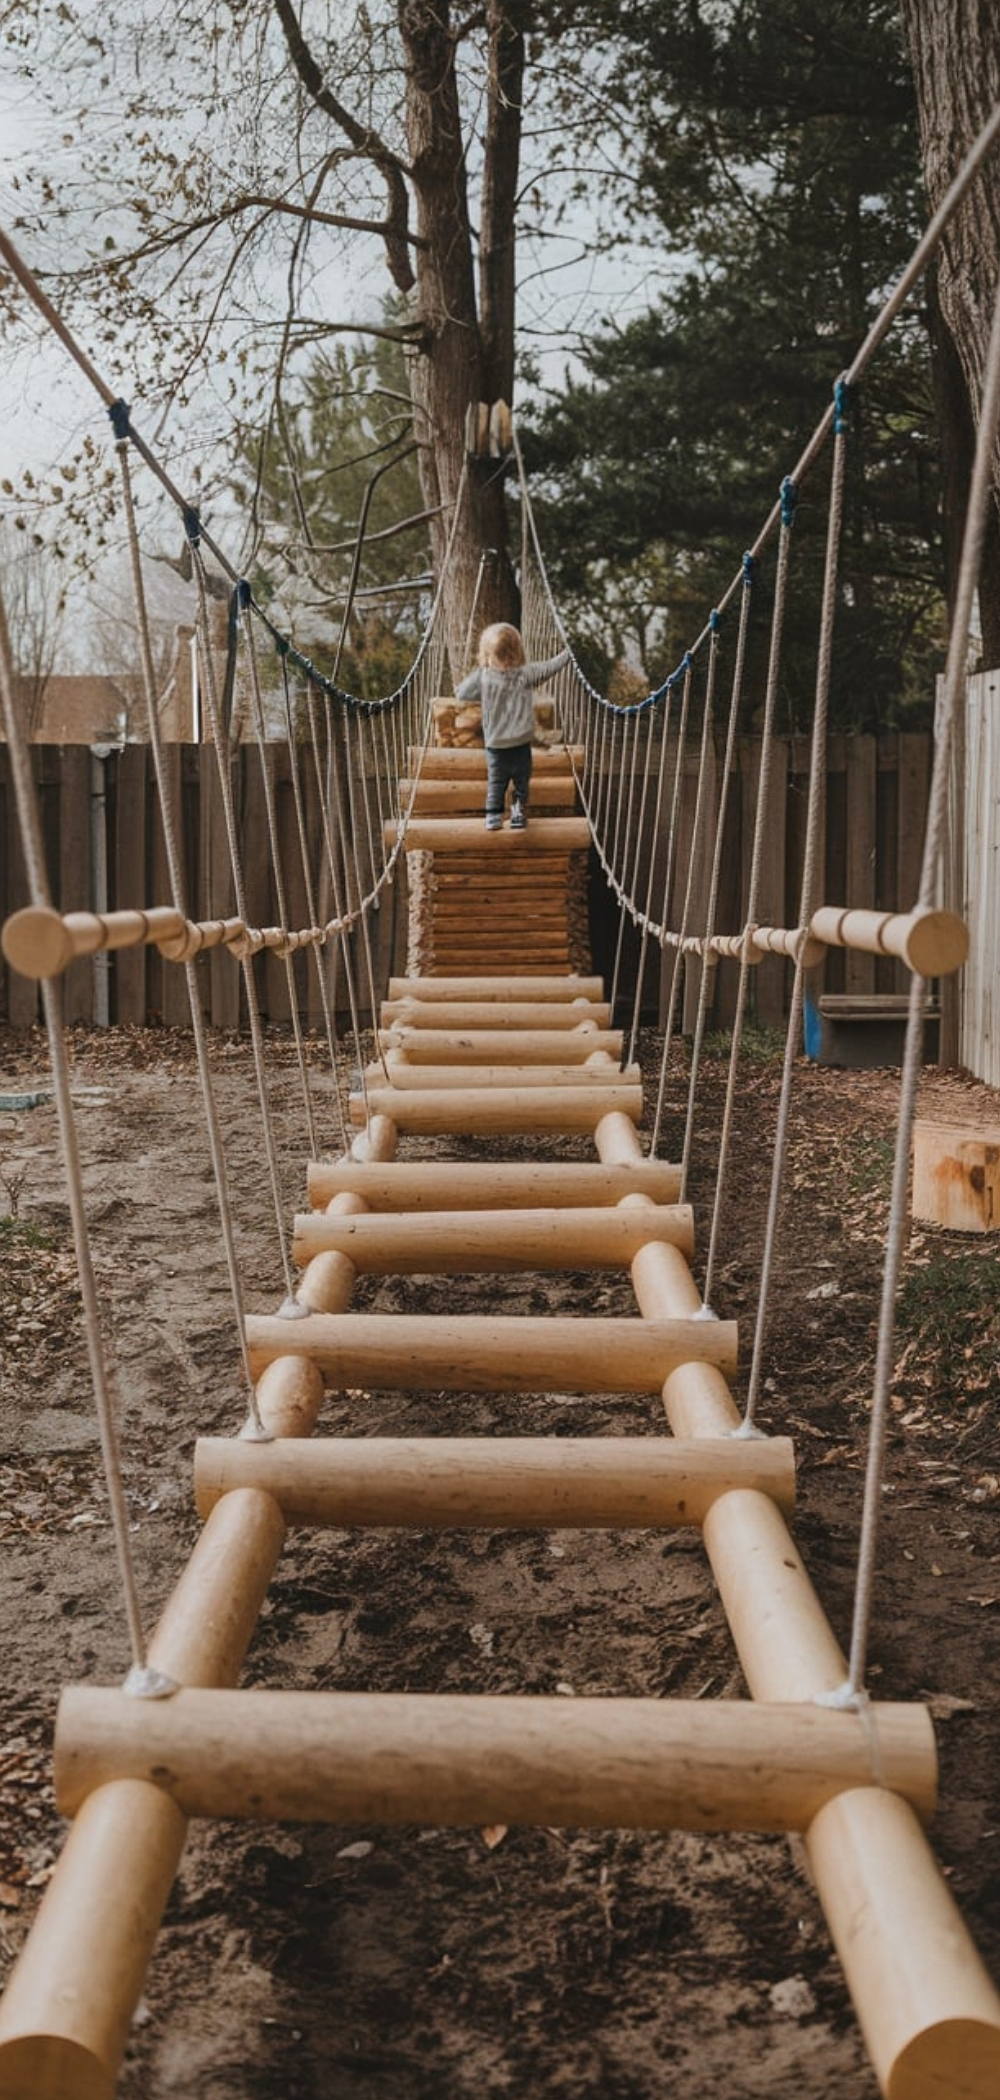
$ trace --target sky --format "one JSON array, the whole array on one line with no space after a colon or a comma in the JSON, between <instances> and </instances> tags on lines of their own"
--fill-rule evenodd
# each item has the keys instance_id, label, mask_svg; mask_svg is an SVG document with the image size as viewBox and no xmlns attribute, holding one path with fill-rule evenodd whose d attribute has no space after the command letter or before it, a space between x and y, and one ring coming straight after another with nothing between
<instances>
[{"instance_id":1,"label":"sky","mask_svg":"<svg viewBox=\"0 0 1000 2100\"><path fill-rule=\"evenodd\" d=\"M590 252L595 226L584 202L568 204L558 232L545 241L524 241L519 250L519 314L523 345L539 363L543 384L558 388L567 369L578 368L574 350L580 334L612 313L619 322L645 310L655 292L649 278L650 256L637 247L609 257ZM59 481L59 468L89 438L110 457L110 430L105 406L64 348L25 303L26 319L10 340L0 340L0 477L19 485L26 469L36 478L38 500ZM67 105L66 129L57 136L40 99L16 75L0 51L0 219L30 268L43 273L61 233L56 224L48 254L37 252L37 236L19 229L18 171L41 153L54 178L77 170L75 134L91 112ZM154 413L143 413L143 377L126 342L122 344L120 364L102 343L98 316L88 334L86 310L76 310L73 332L112 390L130 402L136 429L151 442L180 488L196 502L201 468L208 468L223 424L211 385L194 395L188 408L174 410L166 429L158 431ZM349 315L377 317L386 286L383 261L358 242L338 252L325 297ZM93 68L73 85L80 101L93 92L96 123L109 121ZM10 513L11 503L0 492L0 511ZM73 629L79 652L81 627Z\"/></svg>"}]
</instances>

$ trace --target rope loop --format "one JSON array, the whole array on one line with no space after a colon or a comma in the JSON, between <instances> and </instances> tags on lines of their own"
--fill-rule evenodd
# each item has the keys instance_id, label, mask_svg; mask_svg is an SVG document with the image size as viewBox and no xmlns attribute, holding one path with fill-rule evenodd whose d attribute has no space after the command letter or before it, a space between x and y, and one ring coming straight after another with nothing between
<instances>
[{"instance_id":1,"label":"rope loop","mask_svg":"<svg viewBox=\"0 0 1000 2100\"><path fill-rule=\"evenodd\" d=\"M849 426L849 413L853 391L844 373L835 382L834 393L834 434L839 436L845 433Z\"/></svg>"},{"instance_id":2,"label":"rope loop","mask_svg":"<svg viewBox=\"0 0 1000 2100\"><path fill-rule=\"evenodd\" d=\"M786 476L783 480L780 487L781 511L781 525L790 530L794 523L798 496L798 488L791 476Z\"/></svg>"},{"instance_id":3,"label":"rope loop","mask_svg":"<svg viewBox=\"0 0 1000 2100\"><path fill-rule=\"evenodd\" d=\"M755 565L754 556L751 551L745 551L742 558L742 583L745 590L751 588L754 578L754 569Z\"/></svg>"},{"instance_id":4,"label":"rope loop","mask_svg":"<svg viewBox=\"0 0 1000 2100\"><path fill-rule=\"evenodd\" d=\"M711 635L718 635L721 629L722 619L721 612L717 609L713 609L710 614L708 624Z\"/></svg>"}]
</instances>

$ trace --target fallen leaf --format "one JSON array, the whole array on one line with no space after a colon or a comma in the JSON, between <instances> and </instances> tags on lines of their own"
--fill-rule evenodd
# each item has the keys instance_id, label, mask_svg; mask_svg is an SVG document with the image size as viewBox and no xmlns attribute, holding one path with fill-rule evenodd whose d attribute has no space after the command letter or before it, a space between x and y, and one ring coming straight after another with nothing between
<instances>
[{"instance_id":1,"label":"fallen leaf","mask_svg":"<svg viewBox=\"0 0 1000 2100\"><path fill-rule=\"evenodd\" d=\"M934 1720L947 1721L957 1714L977 1711L975 1701L944 1693L922 1694L929 1712Z\"/></svg>"},{"instance_id":2,"label":"fallen leaf","mask_svg":"<svg viewBox=\"0 0 1000 2100\"><path fill-rule=\"evenodd\" d=\"M480 1833L488 1849L492 1851L498 1847L508 1833L508 1826L498 1824L484 1827Z\"/></svg>"}]
</instances>

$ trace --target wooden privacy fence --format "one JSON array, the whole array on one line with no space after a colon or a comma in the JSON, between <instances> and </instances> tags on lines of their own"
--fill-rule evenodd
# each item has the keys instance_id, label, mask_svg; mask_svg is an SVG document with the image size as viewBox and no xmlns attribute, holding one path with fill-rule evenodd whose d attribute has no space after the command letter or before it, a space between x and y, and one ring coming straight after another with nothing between
<instances>
[{"instance_id":1,"label":"wooden privacy fence","mask_svg":"<svg viewBox=\"0 0 1000 2100\"><path fill-rule=\"evenodd\" d=\"M171 903L150 748L135 744L97 753L79 746L32 746L53 901L62 911L115 909ZM824 901L889 911L907 909L916 898L931 755L930 735L892 733L878 738L837 736L830 743L826 797ZM65 975L66 1011L69 1022L187 1025L185 976L150 948L140 947L75 963ZM191 916L200 920L229 916L235 904L214 748L177 744L167 747ZM779 739L774 753L759 920L774 925L796 925L807 795L808 740ZM744 924L761 739L747 736L739 744L727 802L717 930L735 932ZM265 840L265 803L259 753L242 746L233 758L233 779L250 918L261 927L279 922ZM304 884L287 749L273 742L265 755L273 777L290 922L306 923ZM28 901L15 823L7 752L0 744L0 921ZM860 992L903 990L902 966L872 955L833 950L826 961L826 990ZM373 920L372 944L376 989L405 965L406 917L402 873ZM229 1029L241 1023L239 966L225 950L215 950L198 960L206 1018ZM618 912L596 864L589 888L593 967L610 978L614 966ZM697 757L683 765L671 912L677 923L691 857ZM791 966L773 956L753 971L757 1017L778 1026L786 1014ZM0 963L0 1016L15 1026L31 1026L37 1018L37 986ZM285 963L270 954L260 964L260 1001L268 1021L280 1025L289 1019ZM674 961L654 948L645 959L642 1006L648 1019L657 1016ZM306 1025L322 1025L322 1005L314 962L301 953L293 964ZM698 841L689 932L703 930L713 843ZM654 850L654 917L658 917L666 862L663 837L643 841L635 894L645 900L650 850ZM711 1018L720 1027L731 1018L738 966L719 964ZM321 864L322 829L317 782L303 781L312 867ZM623 995L633 997L640 942L629 925L618 981ZM325 956L335 1002L344 1011L344 971L334 947ZM366 963L354 954L362 1010L370 1012ZM684 1018L689 1020L698 964L688 963Z\"/></svg>"}]
</instances>

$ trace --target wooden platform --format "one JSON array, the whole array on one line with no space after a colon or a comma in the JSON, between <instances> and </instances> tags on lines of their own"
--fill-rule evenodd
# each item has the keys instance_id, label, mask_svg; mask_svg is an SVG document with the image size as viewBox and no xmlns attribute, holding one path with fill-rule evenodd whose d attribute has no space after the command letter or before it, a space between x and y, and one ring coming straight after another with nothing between
<instances>
[{"instance_id":1,"label":"wooden platform","mask_svg":"<svg viewBox=\"0 0 1000 2100\"><path fill-rule=\"evenodd\" d=\"M527 829L515 832L506 821L502 830L487 833L484 822L486 763L483 751L441 748L426 755L417 784L404 783L411 808L406 834L409 905L408 968L411 975L456 972L487 976L508 970L529 974L571 971L588 958L586 894L589 827L577 810L576 788L569 752L558 748L535 753Z\"/></svg>"}]
</instances>

